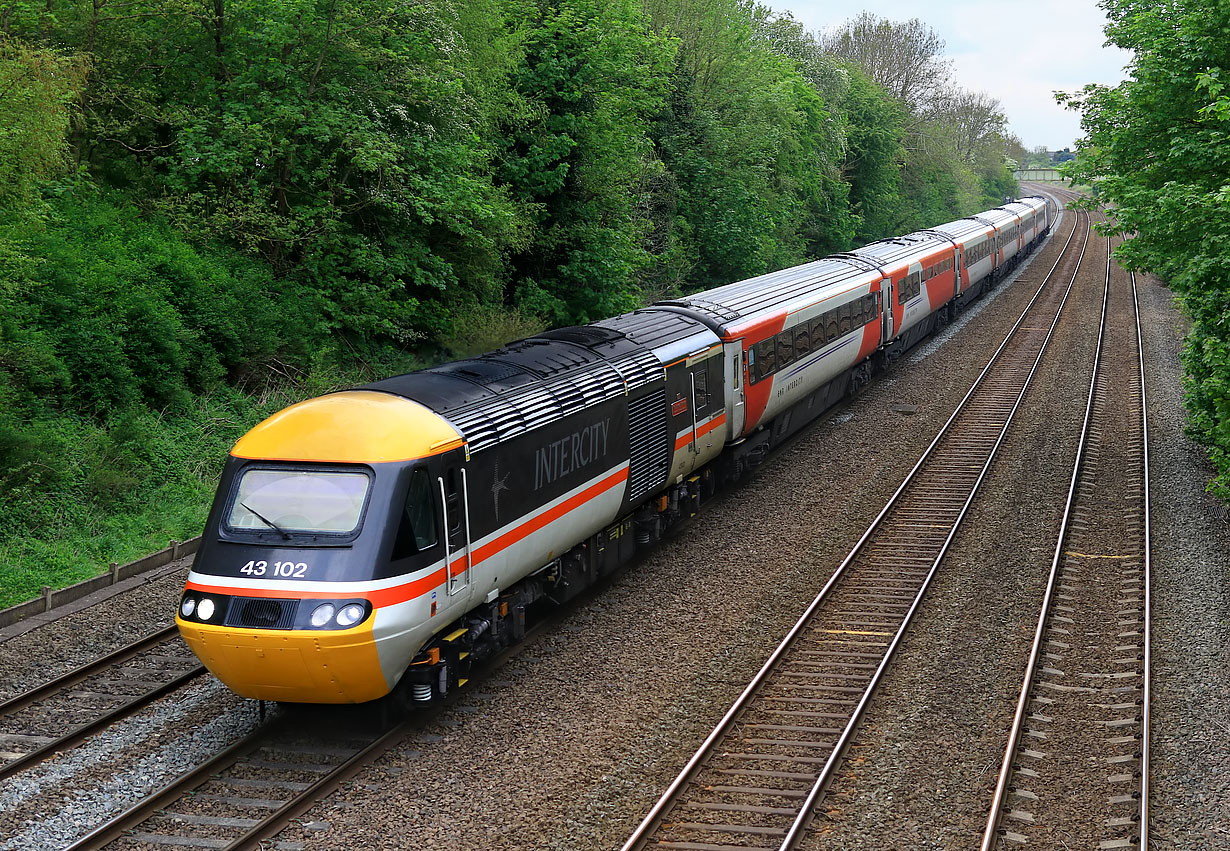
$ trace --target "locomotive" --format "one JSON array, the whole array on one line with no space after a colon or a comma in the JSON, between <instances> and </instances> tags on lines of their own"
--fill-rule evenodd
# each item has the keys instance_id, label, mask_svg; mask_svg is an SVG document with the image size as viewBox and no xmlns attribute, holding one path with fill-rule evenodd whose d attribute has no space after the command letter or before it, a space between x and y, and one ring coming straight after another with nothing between
<instances>
[{"instance_id":1,"label":"locomotive","mask_svg":"<svg viewBox=\"0 0 1230 851\"><path fill-rule=\"evenodd\" d=\"M692 514L719 486L740 479L781 443L885 367L1000 278L1051 229L1055 202L1036 196L1012 201L985 213L582 326L552 330L486 354L299 402L265 420L242 437L230 452L175 619L189 647L226 686L244 697L295 703L359 703L395 693L409 703L428 703L463 685L474 665L525 637L527 610L541 601L566 602L658 539L671 524Z\"/></svg>"}]
</instances>

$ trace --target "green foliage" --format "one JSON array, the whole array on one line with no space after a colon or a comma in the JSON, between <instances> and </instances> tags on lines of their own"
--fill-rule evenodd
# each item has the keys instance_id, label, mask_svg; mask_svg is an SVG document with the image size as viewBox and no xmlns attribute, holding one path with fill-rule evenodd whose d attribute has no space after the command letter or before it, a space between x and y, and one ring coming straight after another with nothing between
<instances>
[{"instance_id":1,"label":"green foliage","mask_svg":"<svg viewBox=\"0 0 1230 851\"><path fill-rule=\"evenodd\" d=\"M510 57L499 4L480 0L455 9L449 4L384 2L342 3L323 0L250 0L221 4L137 0L122 7L80 2L56 10L56 18L24 22L33 38L44 28L81 46L93 61L92 84L87 92L82 152L98 179L130 188L187 232L230 239L265 259L276 272L310 287L329 324L362 339L423 336L432 316L420 303L490 292L500 265L500 251L519 240L517 211L491 177L496 112L513 108L499 83Z\"/></svg>"},{"instance_id":2,"label":"green foliage","mask_svg":"<svg viewBox=\"0 0 1230 851\"><path fill-rule=\"evenodd\" d=\"M864 243L895 235L902 199L902 165L906 157L904 143L905 109L856 69L849 72L849 89L844 102L849 144L844 173L851 186L850 197L853 210L860 218L860 226L855 238L855 243Z\"/></svg>"},{"instance_id":3,"label":"green foliage","mask_svg":"<svg viewBox=\"0 0 1230 851\"><path fill-rule=\"evenodd\" d=\"M84 83L85 63L81 59L68 57L48 49L36 49L0 32L0 210L30 204L34 197L38 181L58 176L67 166L69 150L67 134L73 103Z\"/></svg>"},{"instance_id":4,"label":"green foliage","mask_svg":"<svg viewBox=\"0 0 1230 851\"><path fill-rule=\"evenodd\" d=\"M514 309L504 308L494 305L481 305L463 311L454 321L451 333L441 338L440 343L453 359L473 357L495 350L509 343L529 337L542 332L548 327L541 319Z\"/></svg>"},{"instance_id":5,"label":"green foliage","mask_svg":"<svg viewBox=\"0 0 1230 851\"><path fill-rule=\"evenodd\" d=\"M641 239L650 226L636 206L637 188L654 168L648 130L665 97L673 46L653 33L639 3L626 0L538 0L519 8L517 22L523 33L524 59L511 78L512 87L533 109L533 117L509 128L501 164L501 181L533 212L534 228L531 244L510 258L514 284L511 300L554 324L590 321L640 306L636 275L652 260Z\"/></svg>"},{"instance_id":6,"label":"green foliage","mask_svg":"<svg viewBox=\"0 0 1230 851\"><path fill-rule=\"evenodd\" d=\"M1069 172L1075 180L1091 184L1113 213L1112 231L1126 237L1117 254L1126 267L1152 271L1170 283L1194 321L1184 354L1190 433L1207 445L1217 473L1209 488L1223 499L1230 499L1230 248L1230 102L1224 93L1224 76L1230 64L1230 9L1225 3L1188 8L1129 0L1108 0L1108 40L1135 53L1130 77L1117 87L1088 86L1078 95L1060 97L1082 112L1082 125L1087 135Z\"/></svg>"},{"instance_id":7,"label":"green foliage","mask_svg":"<svg viewBox=\"0 0 1230 851\"><path fill-rule=\"evenodd\" d=\"M281 357L302 358L318 332L300 303L275 303L285 294L261 266L229 254L192 247L166 225L141 219L130 204L84 191L59 198L51 206L45 221L33 222L14 215L0 221L0 252L10 255L0 292L0 377L18 395L21 407L105 417L138 405L177 411L187 406L192 396L214 388L224 377L238 383Z\"/></svg>"},{"instance_id":8,"label":"green foliage","mask_svg":"<svg viewBox=\"0 0 1230 851\"><path fill-rule=\"evenodd\" d=\"M764 9L732 0L681 0L652 6L656 25L679 40L672 95L655 131L655 141L664 166L674 177L673 196L661 207L675 211L685 255L695 259L689 284L704 288L765 272L848 247L857 221L848 208L848 189L839 174L843 140L835 130L832 109L816 86L801 76L793 60L776 54L777 44L788 46L791 35L764 30Z\"/></svg>"}]
</instances>

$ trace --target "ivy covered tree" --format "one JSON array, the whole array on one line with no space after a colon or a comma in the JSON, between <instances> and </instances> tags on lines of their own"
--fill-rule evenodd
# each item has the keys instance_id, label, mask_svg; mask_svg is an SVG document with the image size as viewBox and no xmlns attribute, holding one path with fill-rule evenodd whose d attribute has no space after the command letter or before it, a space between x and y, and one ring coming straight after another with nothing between
<instances>
[{"instance_id":1,"label":"ivy covered tree","mask_svg":"<svg viewBox=\"0 0 1230 851\"><path fill-rule=\"evenodd\" d=\"M75 100L80 96L85 77L86 63L78 56L67 56L50 49L39 49L8 35L0 28L0 208L14 209L32 203L39 182L62 176L69 164L68 130Z\"/></svg>"},{"instance_id":2,"label":"ivy covered tree","mask_svg":"<svg viewBox=\"0 0 1230 851\"><path fill-rule=\"evenodd\" d=\"M1154 272L1173 287L1194 322L1184 353L1191 434L1207 445L1218 474L1209 488L1223 499L1230 499L1230 98L1226 97L1230 73L1230 7L1223 3L1192 6L1136 0L1106 0L1108 41L1135 54L1126 80L1116 87L1088 86L1077 95L1060 97L1081 112L1085 137L1069 173L1078 181L1091 183L1111 211L1112 231L1126 238L1116 252L1125 267Z\"/></svg>"},{"instance_id":3,"label":"ivy covered tree","mask_svg":"<svg viewBox=\"0 0 1230 851\"><path fill-rule=\"evenodd\" d=\"M527 244L510 255L510 301L554 324L591 321L640 306L637 276L654 260L643 239L651 225L638 204L638 190L655 166L649 131L666 98L674 46L654 33L639 3L632 0L530 0L516 10L516 25L523 34L522 60L510 77L510 84L527 107L528 117L506 125L499 180L529 212L531 227Z\"/></svg>"}]
</instances>

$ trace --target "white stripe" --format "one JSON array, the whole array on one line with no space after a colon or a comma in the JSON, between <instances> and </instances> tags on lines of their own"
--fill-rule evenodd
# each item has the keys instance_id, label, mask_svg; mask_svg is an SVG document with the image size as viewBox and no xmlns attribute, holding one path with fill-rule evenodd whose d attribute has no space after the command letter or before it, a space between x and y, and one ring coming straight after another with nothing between
<instances>
[{"instance_id":1,"label":"white stripe","mask_svg":"<svg viewBox=\"0 0 1230 851\"><path fill-rule=\"evenodd\" d=\"M297 592L326 592L340 594L357 594L401 586L427 576L443 568L442 558L428 566L410 573L379 580L357 581L311 581L271 578L257 578L218 576L191 571L187 581L191 583L236 589L266 590L275 589Z\"/></svg>"}]
</instances>

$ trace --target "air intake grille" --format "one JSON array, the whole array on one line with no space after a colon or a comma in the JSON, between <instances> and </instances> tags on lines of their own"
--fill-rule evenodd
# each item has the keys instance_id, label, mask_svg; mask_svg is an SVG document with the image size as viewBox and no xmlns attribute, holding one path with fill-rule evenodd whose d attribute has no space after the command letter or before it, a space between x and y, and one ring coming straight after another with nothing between
<instances>
[{"instance_id":1,"label":"air intake grille","mask_svg":"<svg viewBox=\"0 0 1230 851\"><path fill-rule=\"evenodd\" d=\"M466 438L471 452L477 452L523 433L557 421L625 393L625 380L617 370L607 363L597 362L582 370L575 370L564 376L547 379L506 391L495 399L486 399L476 404L450 412L449 420ZM655 360L660 374L661 365Z\"/></svg>"},{"instance_id":2,"label":"air intake grille","mask_svg":"<svg viewBox=\"0 0 1230 851\"><path fill-rule=\"evenodd\" d=\"M652 352L646 349L639 349L615 361L614 365L625 381L629 391L636 389L655 380L660 381L664 378L664 369L662 363Z\"/></svg>"},{"instance_id":3,"label":"air intake grille","mask_svg":"<svg viewBox=\"0 0 1230 851\"><path fill-rule=\"evenodd\" d=\"M632 402L629 407L629 439L630 449L629 500L636 500L664 482L669 470L671 453L668 441L665 399L665 388Z\"/></svg>"},{"instance_id":4,"label":"air intake grille","mask_svg":"<svg viewBox=\"0 0 1230 851\"><path fill-rule=\"evenodd\" d=\"M294 600L282 600L263 598L237 598L232 598L225 622L226 626L234 626L263 629L288 629L293 627L298 601Z\"/></svg>"}]
</instances>

